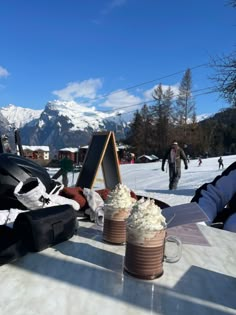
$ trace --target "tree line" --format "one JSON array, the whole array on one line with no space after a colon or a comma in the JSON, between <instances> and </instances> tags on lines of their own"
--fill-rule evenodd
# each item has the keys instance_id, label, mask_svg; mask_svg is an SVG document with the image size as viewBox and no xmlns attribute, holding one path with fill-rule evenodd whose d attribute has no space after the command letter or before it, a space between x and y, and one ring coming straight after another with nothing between
<instances>
[{"instance_id":1,"label":"tree line","mask_svg":"<svg viewBox=\"0 0 236 315\"><path fill-rule=\"evenodd\" d=\"M204 156L215 156L227 154L236 154L236 108L235 106L223 111L216 115L201 122L197 122L196 115L194 98L192 92L192 79L191 70L187 69L181 81L177 95L174 92L171 87L165 88L160 83L154 90L152 96L155 101L154 105L150 106L144 104L141 109L136 111L130 127L130 131L125 141L131 146L134 153L138 156L145 154L156 154L159 158L163 156L169 144L175 140L181 145L187 154L193 157Z\"/></svg>"}]
</instances>

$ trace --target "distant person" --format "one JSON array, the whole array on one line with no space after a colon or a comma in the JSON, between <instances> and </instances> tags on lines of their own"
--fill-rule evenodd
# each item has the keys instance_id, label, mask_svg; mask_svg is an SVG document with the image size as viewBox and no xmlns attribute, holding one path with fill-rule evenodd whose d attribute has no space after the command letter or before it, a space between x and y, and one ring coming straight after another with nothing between
<instances>
[{"instance_id":1,"label":"distant person","mask_svg":"<svg viewBox=\"0 0 236 315\"><path fill-rule=\"evenodd\" d=\"M166 160L168 160L169 168L169 188L170 190L177 189L177 187L179 180L181 176L181 159L183 160L185 165L185 169L188 169L188 165L186 156L182 148L179 147L177 142L175 141L174 140L171 146L166 152L162 161L162 171L165 171L165 168L164 168Z\"/></svg>"},{"instance_id":2,"label":"distant person","mask_svg":"<svg viewBox=\"0 0 236 315\"><path fill-rule=\"evenodd\" d=\"M62 175L62 182L65 187L69 186L68 185L68 172L74 171L73 170L73 161L71 160L66 156L61 160L60 164Z\"/></svg>"},{"instance_id":3,"label":"distant person","mask_svg":"<svg viewBox=\"0 0 236 315\"><path fill-rule=\"evenodd\" d=\"M222 174L218 176L210 183L206 183L197 189L194 196L190 202L197 202L207 215L212 226L220 227L224 229L232 232L236 232L236 162L234 162L222 172Z\"/></svg>"},{"instance_id":4,"label":"distant person","mask_svg":"<svg viewBox=\"0 0 236 315\"><path fill-rule=\"evenodd\" d=\"M134 153L130 153L131 157L131 159L130 163L133 164L135 163L135 154Z\"/></svg>"},{"instance_id":5,"label":"distant person","mask_svg":"<svg viewBox=\"0 0 236 315\"><path fill-rule=\"evenodd\" d=\"M201 166L202 162L202 160L199 156L198 162L198 166Z\"/></svg>"},{"instance_id":6,"label":"distant person","mask_svg":"<svg viewBox=\"0 0 236 315\"><path fill-rule=\"evenodd\" d=\"M224 167L223 160L221 156L220 156L219 160L218 158L219 169L222 168L223 170Z\"/></svg>"}]
</instances>

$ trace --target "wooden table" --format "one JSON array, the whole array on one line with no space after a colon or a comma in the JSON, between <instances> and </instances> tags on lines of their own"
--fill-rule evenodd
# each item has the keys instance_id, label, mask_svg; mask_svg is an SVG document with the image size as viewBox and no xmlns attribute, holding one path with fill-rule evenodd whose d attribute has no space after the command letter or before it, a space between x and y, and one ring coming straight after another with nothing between
<instances>
[{"instance_id":1,"label":"wooden table","mask_svg":"<svg viewBox=\"0 0 236 315\"><path fill-rule=\"evenodd\" d=\"M210 245L203 245L184 244L181 261L173 264L164 263L164 274L161 278L151 281L145 281L134 278L123 273L123 266L125 247L106 244L102 240L101 231L97 230L92 223L80 221L79 233L68 241L38 253L30 253L16 262L0 267L0 314L27 315L35 314L40 315L54 314L59 315L87 315L94 314L113 315L124 314L128 315L157 314L207 314L211 315L236 314L236 234L200 225L199 228Z\"/></svg>"}]
</instances>

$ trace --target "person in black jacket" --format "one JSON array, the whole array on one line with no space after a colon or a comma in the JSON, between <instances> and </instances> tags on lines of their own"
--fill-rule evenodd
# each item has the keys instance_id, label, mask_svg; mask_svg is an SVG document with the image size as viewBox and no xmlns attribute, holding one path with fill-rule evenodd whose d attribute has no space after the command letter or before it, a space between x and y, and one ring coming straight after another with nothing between
<instances>
[{"instance_id":1,"label":"person in black jacket","mask_svg":"<svg viewBox=\"0 0 236 315\"><path fill-rule=\"evenodd\" d=\"M177 189L177 187L179 180L181 176L181 159L183 160L185 165L185 169L188 169L188 165L186 156L182 148L179 147L177 142L175 141L174 140L171 146L166 152L163 158L162 163L162 171L165 171L165 168L164 168L166 160L168 160L169 168L169 188L170 190L175 189Z\"/></svg>"},{"instance_id":2,"label":"person in black jacket","mask_svg":"<svg viewBox=\"0 0 236 315\"><path fill-rule=\"evenodd\" d=\"M219 168L220 170L221 166L223 170L224 167L223 160L221 156L220 157L218 160Z\"/></svg>"},{"instance_id":3,"label":"person in black jacket","mask_svg":"<svg viewBox=\"0 0 236 315\"><path fill-rule=\"evenodd\" d=\"M234 162L222 172L222 174L218 176L210 183L206 183L197 189L194 196L190 202L197 202L201 208L202 208L209 218L209 223L213 226L221 227L226 230L233 232L236 232L236 162Z\"/></svg>"}]
</instances>

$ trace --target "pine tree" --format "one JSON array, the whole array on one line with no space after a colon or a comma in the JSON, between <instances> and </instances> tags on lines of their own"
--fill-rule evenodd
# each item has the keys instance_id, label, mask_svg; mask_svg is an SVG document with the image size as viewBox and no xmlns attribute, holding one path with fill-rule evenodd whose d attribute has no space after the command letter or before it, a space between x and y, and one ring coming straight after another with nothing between
<instances>
[{"instance_id":1,"label":"pine tree","mask_svg":"<svg viewBox=\"0 0 236 315\"><path fill-rule=\"evenodd\" d=\"M142 126L143 128L142 122L142 118L139 112L140 111L136 111L134 115L134 118L130 126L130 142L134 148L136 155L140 155L141 147L141 145L139 139L143 137L142 132Z\"/></svg>"},{"instance_id":2,"label":"pine tree","mask_svg":"<svg viewBox=\"0 0 236 315\"><path fill-rule=\"evenodd\" d=\"M149 109L147 105L146 104L141 108L140 112L138 111L135 113L133 122L131 124L131 142L134 147L136 155L149 154L151 145L150 144L152 140L151 133L151 117Z\"/></svg>"},{"instance_id":3,"label":"pine tree","mask_svg":"<svg viewBox=\"0 0 236 315\"><path fill-rule=\"evenodd\" d=\"M156 103L153 107L153 117L154 127L156 138L156 149L158 154L160 154L165 150L166 146L169 141L169 133L171 124L172 106L172 102L174 93L173 92L170 87L164 92L161 84L160 84L155 88L153 93L153 97L156 101Z\"/></svg>"},{"instance_id":4,"label":"pine tree","mask_svg":"<svg viewBox=\"0 0 236 315\"><path fill-rule=\"evenodd\" d=\"M182 79L179 89L179 91L176 102L176 113L175 117L178 125L182 126L183 128L184 135L186 138L187 132L187 126L188 122L192 122L196 119L195 104L192 94L192 81L191 70L187 69Z\"/></svg>"},{"instance_id":5,"label":"pine tree","mask_svg":"<svg viewBox=\"0 0 236 315\"><path fill-rule=\"evenodd\" d=\"M145 103L144 105L141 109L140 113L142 118L143 129L142 146L143 151L141 152L144 154L150 154L151 149L152 137L152 119L151 114L149 108Z\"/></svg>"}]
</instances>

